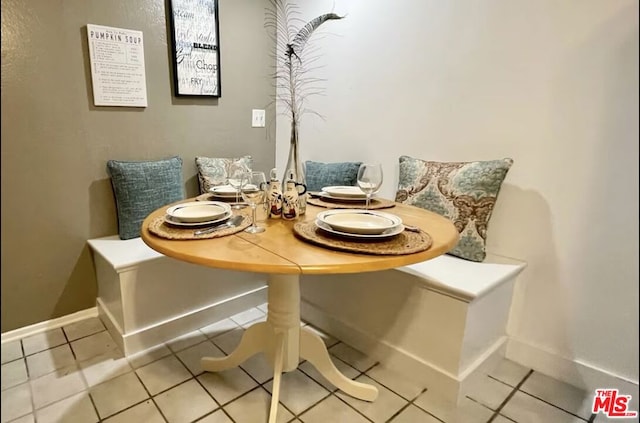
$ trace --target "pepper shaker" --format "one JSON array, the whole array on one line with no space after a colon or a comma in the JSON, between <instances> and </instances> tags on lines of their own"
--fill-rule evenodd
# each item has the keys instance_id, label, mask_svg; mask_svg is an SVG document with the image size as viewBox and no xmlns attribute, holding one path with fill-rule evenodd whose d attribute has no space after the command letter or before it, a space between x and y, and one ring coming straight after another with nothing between
<instances>
[{"instance_id":1,"label":"pepper shaker","mask_svg":"<svg viewBox=\"0 0 640 423\"><path fill-rule=\"evenodd\" d=\"M282 217L283 205L283 195L280 182L277 178L277 169L273 168L270 173L269 189L267 198L268 206L268 217L278 219Z\"/></svg>"},{"instance_id":2,"label":"pepper shaker","mask_svg":"<svg viewBox=\"0 0 640 423\"><path fill-rule=\"evenodd\" d=\"M294 177L294 173L291 169L287 175L288 175L283 194L283 203L282 218L286 220L293 220L297 218L299 209L298 208L298 190L296 189Z\"/></svg>"}]
</instances>

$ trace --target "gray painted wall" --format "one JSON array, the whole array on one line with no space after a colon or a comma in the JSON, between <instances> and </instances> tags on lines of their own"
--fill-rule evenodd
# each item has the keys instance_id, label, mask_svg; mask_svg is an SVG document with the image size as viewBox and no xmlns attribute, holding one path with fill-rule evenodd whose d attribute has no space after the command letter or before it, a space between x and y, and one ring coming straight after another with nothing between
<instances>
[{"instance_id":1,"label":"gray painted wall","mask_svg":"<svg viewBox=\"0 0 640 423\"><path fill-rule=\"evenodd\" d=\"M112 190L105 166L108 159L135 160L157 159L175 155L182 156L185 186L188 196L197 195L197 181L194 157L200 155L222 157L252 154L257 170L269 170L275 162L274 111L269 105L273 90L270 80L272 43L263 25L267 0L219 0L222 95L220 99L177 98L173 96L172 70L167 28L166 2L146 0L29 0L2 0L1 142L2 212L2 332L94 307L97 292L93 266L86 243L88 239L117 233L117 221ZM148 108L94 107L86 35L88 23L143 31L144 39ZM267 108L267 128L251 128L251 108Z\"/></svg>"}]
</instances>

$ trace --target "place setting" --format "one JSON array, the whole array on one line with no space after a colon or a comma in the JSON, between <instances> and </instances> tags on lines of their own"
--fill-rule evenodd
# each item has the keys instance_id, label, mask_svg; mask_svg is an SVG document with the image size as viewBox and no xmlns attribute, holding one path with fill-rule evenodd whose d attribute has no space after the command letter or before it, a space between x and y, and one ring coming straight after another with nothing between
<instances>
[{"instance_id":1,"label":"place setting","mask_svg":"<svg viewBox=\"0 0 640 423\"><path fill-rule=\"evenodd\" d=\"M294 225L294 233L304 240L321 246L343 251L371 254L383 254L394 255L409 254L426 250L431 246L432 241L430 235L420 229L404 225L400 217L389 213L374 210L354 209L335 209L318 213L314 221L299 222Z\"/></svg>"},{"instance_id":2,"label":"place setting","mask_svg":"<svg viewBox=\"0 0 640 423\"><path fill-rule=\"evenodd\" d=\"M294 225L294 233L305 240L323 246L339 250L371 254L408 254L426 250L432 245L431 237L424 231L404 224L401 218L394 214L375 210L372 206L372 198L382 185L382 171L380 165L362 164L358 176L358 186L335 186L325 187L320 194L323 198L338 199L348 204L353 203L353 207L337 207L318 213L314 221L300 222Z\"/></svg>"},{"instance_id":3,"label":"place setting","mask_svg":"<svg viewBox=\"0 0 640 423\"><path fill-rule=\"evenodd\" d=\"M208 192L200 195L195 198L196 201L216 201L228 204L235 209L244 208L249 205L241 199L240 190L229 184L225 184L223 185L218 185L210 188Z\"/></svg>"},{"instance_id":4,"label":"place setting","mask_svg":"<svg viewBox=\"0 0 640 423\"><path fill-rule=\"evenodd\" d=\"M310 193L309 203L326 208L345 209L360 209L364 207L366 209L381 209L395 207L395 202L384 199L376 198L376 195L382 185L383 179L383 173L381 164L377 163L362 163L358 170L356 186L327 186L322 188L320 192Z\"/></svg>"},{"instance_id":5,"label":"place setting","mask_svg":"<svg viewBox=\"0 0 640 423\"><path fill-rule=\"evenodd\" d=\"M325 208L336 209L359 209L365 207L367 199L365 192L361 190L358 186L328 186L323 188L318 192L310 192L309 195L308 203ZM395 202L390 200L379 198L374 193L370 198L369 209L380 209L391 208L395 206Z\"/></svg>"},{"instance_id":6,"label":"place setting","mask_svg":"<svg viewBox=\"0 0 640 423\"><path fill-rule=\"evenodd\" d=\"M209 189L209 192L196 197L196 201L219 201L229 203L233 209L239 209L247 207L249 205L241 199L241 194L242 178L244 174L250 170L240 161L234 161L226 171L226 184L214 186Z\"/></svg>"},{"instance_id":7,"label":"place setting","mask_svg":"<svg viewBox=\"0 0 640 423\"><path fill-rule=\"evenodd\" d=\"M189 201L167 207L165 215L155 218L149 226L149 231L161 237L169 239L183 239L187 240L198 239L209 239L233 234L247 229L252 223L249 210L239 209L234 210L230 204L219 201Z\"/></svg>"}]
</instances>

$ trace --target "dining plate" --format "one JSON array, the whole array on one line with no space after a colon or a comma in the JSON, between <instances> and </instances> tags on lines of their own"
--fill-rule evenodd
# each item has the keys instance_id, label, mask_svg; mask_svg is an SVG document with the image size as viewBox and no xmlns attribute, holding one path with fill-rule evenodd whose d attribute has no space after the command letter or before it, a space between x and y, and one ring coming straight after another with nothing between
<instances>
[{"instance_id":1,"label":"dining plate","mask_svg":"<svg viewBox=\"0 0 640 423\"><path fill-rule=\"evenodd\" d=\"M320 213L316 216L318 220L328 225L334 230L347 233L366 235L372 235L381 234L388 230L402 225L402 219L395 215L388 213L369 210L355 209L339 209L325 211Z\"/></svg>"},{"instance_id":2,"label":"dining plate","mask_svg":"<svg viewBox=\"0 0 640 423\"><path fill-rule=\"evenodd\" d=\"M185 227L196 227L208 225L213 225L217 223L221 223L229 219L233 214L232 210L228 210L230 211L221 216L215 219L199 222L184 222L174 218L166 213L164 220L167 223L174 226Z\"/></svg>"},{"instance_id":3,"label":"dining plate","mask_svg":"<svg viewBox=\"0 0 640 423\"><path fill-rule=\"evenodd\" d=\"M237 192L235 188L230 185L218 185L220 186L215 186L211 188L209 190L214 196L226 198L235 198Z\"/></svg>"},{"instance_id":4,"label":"dining plate","mask_svg":"<svg viewBox=\"0 0 640 423\"><path fill-rule=\"evenodd\" d=\"M170 207L166 210L166 214L170 216L174 220L189 223L199 223L214 220L221 217L230 211L230 206L226 203L214 201L193 201L175 205Z\"/></svg>"},{"instance_id":5,"label":"dining plate","mask_svg":"<svg viewBox=\"0 0 640 423\"><path fill-rule=\"evenodd\" d=\"M401 224L386 230L381 233L377 234L362 234L346 232L339 231L334 229L329 225L317 219L316 219L315 223L318 228L329 233L334 235L351 239L370 240L380 240L389 238L398 235L404 231L404 226Z\"/></svg>"},{"instance_id":6,"label":"dining plate","mask_svg":"<svg viewBox=\"0 0 640 423\"><path fill-rule=\"evenodd\" d=\"M354 198L365 199L366 195L359 187L355 186L326 186L328 187L323 187L321 191L325 192L331 196L337 198Z\"/></svg>"}]
</instances>

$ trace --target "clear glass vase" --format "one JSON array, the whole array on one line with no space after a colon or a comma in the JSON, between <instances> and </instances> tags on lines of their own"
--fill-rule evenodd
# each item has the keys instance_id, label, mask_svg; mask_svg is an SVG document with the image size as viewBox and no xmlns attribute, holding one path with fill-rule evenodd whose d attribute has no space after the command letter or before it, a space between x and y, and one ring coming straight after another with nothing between
<instances>
[{"instance_id":1,"label":"clear glass vase","mask_svg":"<svg viewBox=\"0 0 640 423\"><path fill-rule=\"evenodd\" d=\"M292 121L291 130L290 145L288 157L282 180L284 185L292 172L294 181L305 186L306 188L306 181L303 164L299 158L298 127L296 120ZM299 214L302 215L306 213L306 194L304 194L299 196L298 200L299 210Z\"/></svg>"}]
</instances>

